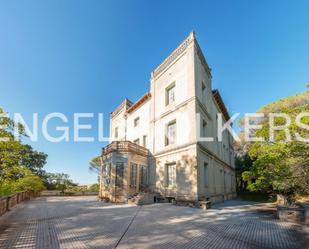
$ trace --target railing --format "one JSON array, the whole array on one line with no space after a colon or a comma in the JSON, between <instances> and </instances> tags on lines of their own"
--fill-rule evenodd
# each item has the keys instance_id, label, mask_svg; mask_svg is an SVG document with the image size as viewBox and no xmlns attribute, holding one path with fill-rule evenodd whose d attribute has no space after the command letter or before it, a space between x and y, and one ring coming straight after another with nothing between
<instances>
[{"instance_id":1,"label":"railing","mask_svg":"<svg viewBox=\"0 0 309 249\"><path fill-rule=\"evenodd\" d=\"M102 149L102 155L105 156L110 153L113 152L131 152L144 156L148 156L148 149L144 147L137 144L133 143L129 141L114 141Z\"/></svg>"},{"instance_id":2,"label":"railing","mask_svg":"<svg viewBox=\"0 0 309 249\"><path fill-rule=\"evenodd\" d=\"M19 203L37 196L37 193L33 192L26 191L24 192L19 192L9 196L0 197L0 216L9 211L10 211L10 209L17 205Z\"/></svg>"}]
</instances>

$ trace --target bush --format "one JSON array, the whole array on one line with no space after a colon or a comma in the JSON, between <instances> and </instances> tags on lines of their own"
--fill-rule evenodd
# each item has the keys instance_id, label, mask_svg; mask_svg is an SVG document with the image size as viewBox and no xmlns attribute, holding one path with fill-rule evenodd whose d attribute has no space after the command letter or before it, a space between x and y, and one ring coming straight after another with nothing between
<instances>
[{"instance_id":1,"label":"bush","mask_svg":"<svg viewBox=\"0 0 309 249\"><path fill-rule=\"evenodd\" d=\"M93 192L99 192L99 184L92 184L88 189L88 191Z\"/></svg>"},{"instance_id":2,"label":"bush","mask_svg":"<svg viewBox=\"0 0 309 249\"><path fill-rule=\"evenodd\" d=\"M0 185L0 196L5 196L10 195L14 193L12 185L12 182L4 181L6 182L2 182Z\"/></svg>"},{"instance_id":3,"label":"bush","mask_svg":"<svg viewBox=\"0 0 309 249\"><path fill-rule=\"evenodd\" d=\"M41 191L45 189L44 185L40 177L35 175L28 175L19 179L14 183L14 187L13 187L16 192L21 191L30 191L37 192Z\"/></svg>"}]
</instances>

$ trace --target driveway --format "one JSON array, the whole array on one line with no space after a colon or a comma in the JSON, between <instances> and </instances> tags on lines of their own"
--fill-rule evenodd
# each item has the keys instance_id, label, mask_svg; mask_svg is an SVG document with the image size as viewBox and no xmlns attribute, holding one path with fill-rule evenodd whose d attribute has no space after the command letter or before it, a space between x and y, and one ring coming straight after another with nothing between
<instances>
[{"instance_id":1,"label":"driveway","mask_svg":"<svg viewBox=\"0 0 309 249\"><path fill-rule=\"evenodd\" d=\"M48 197L46 198L39 198L20 205L10 212L0 218L0 248L37 248L41 249L56 248L74 249L85 248L199 248L281 248L306 248L309 244L309 240L305 241L305 236L300 231L300 227L296 224L278 221L268 209L268 204L255 204L238 201L228 201L220 205L216 205L208 211L187 207L174 206L170 204L156 204L139 207L127 205L104 204L96 201L96 197Z\"/></svg>"}]
</instances>

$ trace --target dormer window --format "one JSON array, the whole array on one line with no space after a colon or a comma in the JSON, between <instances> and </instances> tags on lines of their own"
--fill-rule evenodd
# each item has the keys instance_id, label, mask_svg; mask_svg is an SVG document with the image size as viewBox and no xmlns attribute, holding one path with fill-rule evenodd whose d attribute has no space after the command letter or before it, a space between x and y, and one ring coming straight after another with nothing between
<instances>
[{"instance_id":1,"label":"dormer window","mask_svg":"<svg viewBox=\"0 0 309 249\"><path fill-rule=\"evenodd\" d=\"M134 127L138 126L139 124L140 118L138 117L137 116L134 120Z\"/></svg>"},{"instance_id":2,"label":"dormer window","mask_svg":"<svg viewBox=\"0 0 309 249\"><path fill-rule=\"evenodd\" d=\"M166 106L167 106L175 101L175 82L174 82L166 88L165 94L165 98Z\"/></svg>"}]
</instances>

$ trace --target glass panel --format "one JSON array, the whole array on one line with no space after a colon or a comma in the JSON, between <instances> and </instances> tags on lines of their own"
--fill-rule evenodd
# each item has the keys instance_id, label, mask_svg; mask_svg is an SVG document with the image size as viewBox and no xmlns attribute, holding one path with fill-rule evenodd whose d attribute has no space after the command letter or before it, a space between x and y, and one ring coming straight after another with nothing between
<instances>
[{"instance_id":1,"label":"glass panel","mask_svg":"<svg viewBox=\"0 0 309 249\"><path fill-rule=\"evenodd\" d=\"M116 186L118 187L122 187L123 185L123 179L124 167L124 163L120 162L117 162L116 165Z\"/></svg>"},{"instance_id":2,"label":"glass panel","mask_svg":"<svg viewBox=\"0 0 309 249\"><path fill-rule=\"evenodd\" d=\"M140 169L140 185L142 186L146 186L147 184L147 168L146 166L142 166L141 164Z\"/></svg>"},{"instance_id":3,"label":"glass panel","mask_svg":"<svg viewBox=\"0 0 309 249\"><path fill-rule=\"evenodd\" d=\"M103 177L104 184L105 186L109 186L110 185L111 173L111 165L112 164L108 163L106 164L105 165L105 166L103 170L104 170Z\"/></svg>"},{"instance_id":4,"label":"glass panel","mask_svg":"<svg viewBox=\"0 0 309 249\"><path fill-rule=\"evenodd\" d=\"M172 144L174 144L176 139L176 122L172 122L174 123L169 124L167 128L167 145Z\"/></svg>"},{"instance_id":5,"label":"glass panel","mask_svg":"<svg viewBox=\"0 0 309 249\"><path fill-rule=\"evenodd\" d=\"M131 163L131 167L130 180L130 186L136 186L137 174L137 164L133 163Z\"/></svg>"},{"instance_id":6,"label":"glass panel","mask_svg":"<svg viewBox=\"0 0 309 249\"><path fill-rule=\"evenodd\" d=\"M165 97L166 105L168 105L173 102L175 101L175 83L172 84L168 87L166 88L165 93Z\"/></svg>"}]
</instances>

